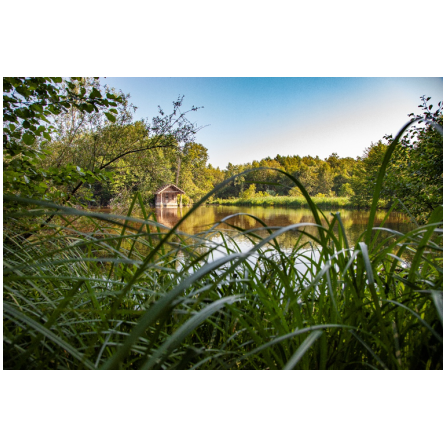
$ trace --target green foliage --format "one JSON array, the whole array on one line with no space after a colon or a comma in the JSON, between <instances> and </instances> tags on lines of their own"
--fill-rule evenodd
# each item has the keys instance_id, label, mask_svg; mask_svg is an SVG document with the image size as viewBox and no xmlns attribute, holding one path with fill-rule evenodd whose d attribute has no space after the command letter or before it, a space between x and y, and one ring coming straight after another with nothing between
<instances>
[{"instance_id":1,"label":"green foliage","mask_svg":"<svg viewBox=\"0 0 446 446\"><path fill-rule=\"evenodd\" d=\"M181 202L183 206L189 206L193 204L193 200L187 195L183 195L181 199ZM178 200L179 200L178 196L177 199Z\"/></svg>"},{"instance_id":2,"label":"green foliage","mask_svg":"<svg viewBox=\"0 0 446 446\"><path fill-rule=\"evenodd\" d=\"M325 160L316 157L307 156L302 158L298 155L283 157L278 155L273 159L269 158L240 165L234 165L229 163L224 173L226 178L240 174L223 190L219 192L217 198L239 197L244 192L245 184L255 184L257 193L264 192L270 195L277 195L284 196L289 194L293 187L293 181L289 178L282 179L275 169L284 170L302 183L311 196L322 194L329 196L340 196L340 186L350 180L355 161L351 158L341 158L335 153ZM250 169L254 169L265 166L271 170L254 170L248 174L243 173Z\"/></svg>"},{"instance_id":3,"label":"green foliage","mask_svg":"<svg viewBox=\"0 0 446 446\"><path fill-rule=\"evenodd\" d=\"M432 112L433 105L428 105L429 98L421 97L423 114L416 116L411 112L412 122L423 120L420 124L411 127L401 139L396 147L385 175L381 197L380 206L385 206L392 202L397 201L403 210L415 217L421 223L425 223L430 213L442 203L443 197L443 137L442 133L443 117L443 106L441 101L436 111ZM379 169L387 146L381 141L377 144L373 144L365 151L363 156L356 165L351 183L354 194L351 198L352 204L362 207L370 206ZM391 134L385 137L390 145L394 140Z\"/></svg>"},{"instance_id":4,"label":"green foliage","mask_svg":"<svg viewBox=\"0 0 446 446\"><path fill-rule=\"evenodd\" d=\"M382 163L387 147L388 146L380 141L376 144L371 144L369 148L365 149L362 157L360 158L355 166L351 183L354 194L351 198L351 202L354 206L363 207L369 207L372 201L373 195L376 185L376 181L379 169ZM382 202L383 206L386 203Z\"/></svg>"},{"instance_id":5,"label":"green foliage","mask_svg":"<svg viewBox=\"0 0 446 446\"><path fill-rule=\"evenodd\" d=\"M308 207L308 202L302 194L303 193L290 196L282 196L260 195L262 194L257 192L255 196L248 198L238 197L240 198L226 199L217 198L207 201L211 204L215 204L233 206L271 206L297 208L304 208ZM347 197L333 197L318 196L312 197L312 201L319 207L322 209L332 209L351 208L352 206Z\"/></svg>"},{"instance_id":6,"label":"green foliage","mask_svg":"<svg viewBox=\"0 0 446 446\"><path fill-rule=\"evenodd\" d=\"M309 156L278 156L240 165L229 164L225 172L208 165L207 148L194 142L195 133L201 129L187 119L187 113L199 109L195 107L181 113L182 97L173 103L173 112L167 115L161 108L151 123L145 121L133 122L134 106L129 103L129 97L101 87L97 78L71 78L65 81L60 78L4 78L4 192L39 199L46 199L61 203L75 203L109 205L122 209L128 206L135 192L139 192L145 204L152 202L154 191L163 183L177 183L193 201L197 201L224 179L233 178L224 189L217 191L217 199L236 197L245 199L264 198L271 196L298 196L302 191L294 186L292 178L297 179L312 197L350 196L352 206L365 207L370 206L379 167L387 145L380 141L366 149L361 159L341 158L334 152L325 160ZM396 200L421 222L425 222L429 213L442 202L442 135L433 129L435 125L442 126L442 102L434 113L423 96L423 114L413 118L421 116L433 124L415 127L401 141L388 168L379 207L386 207ZM291 176L280 180L277 170L284 170Z\"/></svg>"},{"instance_id":7,"label":"green foliage","mask_svg":"<svg viewBox=\"0 0 446 446\"><path fill-rule=\"evenodd\" d=\"M443 137L442 133L443 121L443 105L441 101L436 111L432 111L433 105L428 103L430 99L422 96L422 114L416 115L410 114L414 119L422 118L426 121L421 125L414 127L403 137L398 145L386 175L386 181L384 191L384 195L390 198L398 199L402 205L403 209L407 210L421 222L425 222L432 211L442 203L443 199ZM387 137L390 143L393 139L391 135Z\"/></svg>"},{"instance_id":8,"label":"green foliage","mask_svg":"<svg viewBox=\"0 0 446 446\"><path fill-rule=\"evenodd\" d=\"M107 180L100 172L80 168L70 163L57 168L43 168L41 162L50 152L47 146L52 139L52 135L55 131L54 118L73 109L82 114L99 113L106 113L108 119L112 122L117 111L110 107L116 107L122 100L121 96L108 93L106 97L95 87L87 90L84 78L71 78L65 82L60 78L9 78L3 78L3 165L4 177L3 184L4 192L37 198L43 198L56 200L67 196L66 192L55 189L51 186L65 185L72 186L78 182L85 183Z\"/></svg>"},{"instance_id":9,"label":"green foliage","mask_svg":"<svg viewBox=\"0 0 446 446\"><path fill-rule=\"evenodd\" d=\"M343 183L339 190L340 196L347 197L353 196L354 192L350 184L348 183Z\"/></svg>"},{"instance_id":10,"label":"green foliage","mask_svg":"<svg viewBox=\"0 0 446 446\"><path fill-rule=\"evenodd\" d=\"M299 188L298 187L294 187L290 189L288 193L289 195L294 197L297 196L302 196L302 194Z\"/></svg>"},{"instance_id":11,"label":"green foliage","mask_svg":"<svg viewBox=\"0 0 446 446\"><path fill-rule=\"evenodd\" d=\"M290 178L279 181L275 171L254 170L259 167L267 167L284 170L301 183L312 197L330 196L349 197L351 206L366 208L371 206L379 169L388 146L393 140L391 135L384 138L387 142L372 143L356 161L352 158L341 158L334 152L325 160L309 156L301 157L297 155L284 157L277 155L274 160L270 158L241 165L228 164L225 174L225 179L234 176L234 180L223 190L217 193L216 199L232 199L236 197L248 199L245 195L246 184L255 184L257 193L268 190L279 196L299 196L300 189L294 187ZM427 123L412 127L401 140L393 155L392 160L386 172L381 195L377 205L382 208L387 208L397 200L402 210L410 213L421 223L426 222L429 214L443 201L443 138L442 134L443 116L442 102L438 103L438 109L433 112L433 106L428 104L429 98L422 97L422 114L416 116L411 113L413 119L423 118ZM263 200L257 200L250 196L250 203L267 203ZM249 174L245 172L254 168Z\"/></svg>"},{"instance_id":12,"label":"green foliage","mask_svg":"<svg viewBox=\"0 0 446 446\"><path fill-rule=\"evenodd\" d=\"M249 199L255 197L256 193L256 188L255 184L251 184L246 190L240 193L239 197L243 199Z\"/></svg>"},{"instance_id":13,"label":"green foliage","mask_svg":"<svg viewBox=\"0 0 446 446\"><path fill-rule=\"evenodd\" d=\"M213 178L213 174L217 173L215 169L207 167L208 157L208 152L207 148L200 144L196 143L189 143L185 145L182 153L181 170L179 177L178 186L187 193L192 200L197 201L209 191L213 188L215 179Z\"/></svg>"},{"instance_id":14,"label":"green foliage","mask_svg":"<svg viewBox=\"0 0 446 446\"><path fill-rule=\"evenodd\" d=\"M117 95L106 86L101 87L97 78L72 78L64 81L60 78L7 78L4 82L4 192L39 199L46 199L60 203L110 205L122 209L128 206L134 193L138 190L146 204L153 198L153 193L161 184L174 182L179 175L189 195L197 199L213 187L212 171L206 169L207 149L192 142L199 127L187 119L187 113L198 110L196 106L187 111L181 111L183 97L173 102L173 111L169 115L159 108L159 115L150 121L133 122L134 106L129 103L129 95Z\"/></svg>"}]
</instances>

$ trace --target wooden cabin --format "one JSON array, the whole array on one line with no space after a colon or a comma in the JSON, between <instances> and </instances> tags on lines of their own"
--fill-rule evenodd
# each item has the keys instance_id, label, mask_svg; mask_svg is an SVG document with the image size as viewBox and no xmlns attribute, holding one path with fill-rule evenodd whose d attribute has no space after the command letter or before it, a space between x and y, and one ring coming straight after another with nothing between
<instances>
[{"instance_id":1,"label":"wooden cabin","mask_svg":"<svg viewBox=\"0 0 446 446\"><path fill-rule=\"evenodd\" d=\"M179 206L182 207L182 196L185 192L173 184L168 184L159 188L155 193L155 207L175 207ZM178 204L177 197L180 194L180 201Z\"/></svg>"}]
</instances>

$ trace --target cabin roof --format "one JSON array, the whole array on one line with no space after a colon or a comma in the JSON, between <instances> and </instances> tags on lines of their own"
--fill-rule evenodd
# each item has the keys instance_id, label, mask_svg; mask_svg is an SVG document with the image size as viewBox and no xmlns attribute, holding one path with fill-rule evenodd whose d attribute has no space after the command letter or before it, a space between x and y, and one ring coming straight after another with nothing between
<instances>
[{"instance_id":1,"label":"cabin roof","mask_svg":"<svg viewBox=\"0 0 446 446\"><path fill-rule=\"evenodd\" d=\"M185 196L185 192L175 185L173 184L168 184L162 186L155 191L155 194L158 194L163 192L167 189L171 187L175 190L173 191L176 192L180 194L184 194Z\"/></svg>"}]
</instances>

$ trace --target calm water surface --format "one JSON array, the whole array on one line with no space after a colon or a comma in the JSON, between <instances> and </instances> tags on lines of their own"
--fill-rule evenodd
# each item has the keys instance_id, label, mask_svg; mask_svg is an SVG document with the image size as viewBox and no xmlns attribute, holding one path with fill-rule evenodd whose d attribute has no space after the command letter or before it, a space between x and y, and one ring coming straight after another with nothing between
<instances>
[{"instance_id":1,"label":"calm water surface","mask_svg":"<svg viewBox=\"0 0 446 446\"><path fill-rule=\"evenodd\" d=\"M196 234L207 230L215 224L228 217L233 216L217 227L223 230L230 230L228 223L246 230L263 227L252 216L259 218L270 227L283 227L299 223L315 223L311 211L306 209L226 206L204 206L192 213L180 227L181 231L191 234ZM350 245L356 243L361 233L365 231L369 215L368 211L343 210L339 210L346 233ZM170 209L155 209L156 217L159 222L168 227L173 227L183 215L189 212L190 208L172 208ZM414 226L405 214L393 211L384 226L403 233L410 231ZM296 240L299 235L299 231L291 230L277 238L283 248L288 248L294 246ZM374 222L375 226L379 226L386 215L386 211L378 211ZM306 226L305 232L317 235L317 228ZM337 211L323 211L330 221ZM237 214L249 214L247 215L235 215Z\"/></svg>"}]
</instances>

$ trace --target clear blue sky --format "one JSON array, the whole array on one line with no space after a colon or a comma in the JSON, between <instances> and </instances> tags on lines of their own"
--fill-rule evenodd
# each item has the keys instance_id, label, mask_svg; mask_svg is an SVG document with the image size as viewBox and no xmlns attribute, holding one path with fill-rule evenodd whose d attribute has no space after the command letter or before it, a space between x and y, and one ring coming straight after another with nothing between
<instances>
[{"instance_id":1,"label":"clear blue sky","mask_svg":"<svg viewBox=\"0 0 446 446\"><path fill-rule=\"evenodd\" d=\"M180 95L184 95L184 111L194 105L205 107L189 115L190 119L200 125L209 125L197 134L196 142L203 144L208 150L210 163L215 167L225 168L229 162L238 164L278 155L317 155L323 159L335 151L341 157L362 155L363 150L389 133L395 134L408 119L407 115L412 112L417 113L421 95L431 96L434 107L443 99L443 78L432 78L255 78L115 78L109 77L100 81L131 95L131 101L137 108L135 119L150 118L156 115L158 104L167 112L172 111L172 103Z\"/></svg>"}]
</instances>

